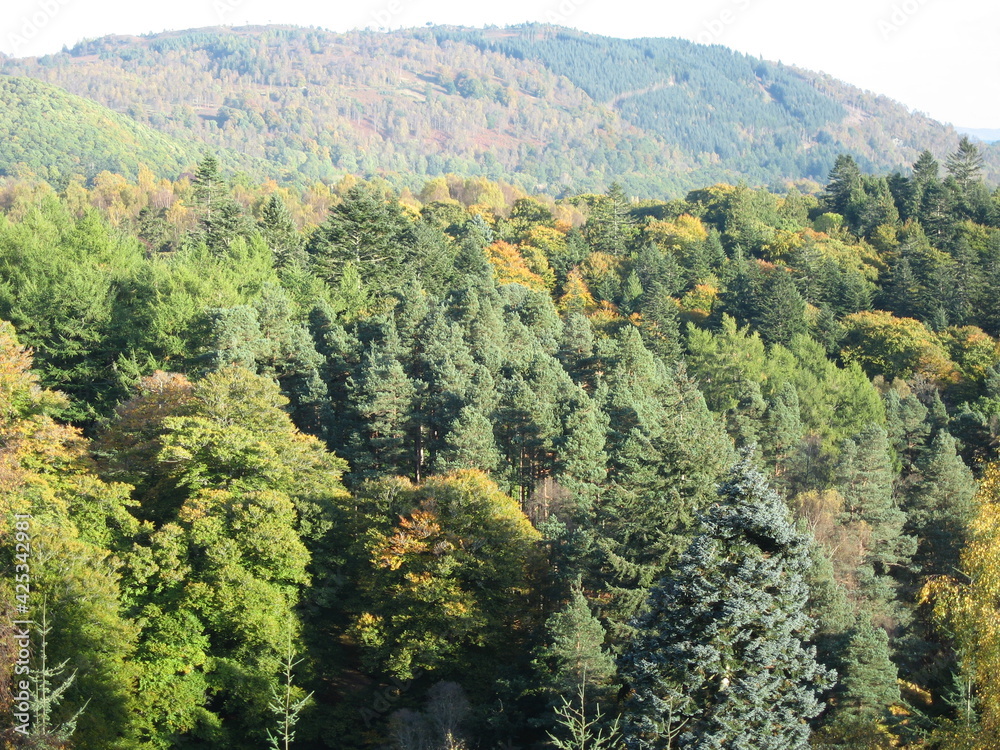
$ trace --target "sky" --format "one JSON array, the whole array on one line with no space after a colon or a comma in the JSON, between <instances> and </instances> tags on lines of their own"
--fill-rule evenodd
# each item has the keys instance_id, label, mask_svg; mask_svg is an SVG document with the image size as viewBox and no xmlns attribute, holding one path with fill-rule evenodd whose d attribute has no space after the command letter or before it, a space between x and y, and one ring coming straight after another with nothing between
<instances>
[{"instance_id":1,"label":"sky","mask_svg":"<svg viewBox=\"0 0 1000 750\"><path fill-rule=\"evenodd\" d=\"M833 3L810 0L659 0L429 0L328 0L321 2L289 0L3 0L0 15L0 51L17 57L55 52L82 39L114 34L135 34L220 25L289 24L345 31L354 28L394 29L435 24L478 26L546 22L617 37L679 37L702 43L724 45L743 52L823 72L901 102L936 119L966 128L1000 128L1000 5L982 0L842 0Z\"/></svg>"}]
</instances>

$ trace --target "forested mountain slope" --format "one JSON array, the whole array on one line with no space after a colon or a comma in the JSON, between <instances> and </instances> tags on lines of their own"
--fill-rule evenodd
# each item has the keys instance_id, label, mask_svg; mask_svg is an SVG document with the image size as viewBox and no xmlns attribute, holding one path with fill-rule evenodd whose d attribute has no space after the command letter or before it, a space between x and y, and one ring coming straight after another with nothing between
<instances>
[{"instance_id":1,"label":"forested mountain slope","mask_svg":"<svg viewBox=\"0 0 1000 750\"><path fill-rule=\"evenodd\" d=\"M0 174L10 175L31 170L43 178L57 181L76 173L94 175L103 170L135 175L140 163L152 164L168 173L178 174L197 158L198 150L194 145L173 138L80 96L74 96L55 86L27 78L0 76Z\"/></svg>"},{"instance_id":2,"label":"forested mountain slope","mask_svg":"<svg viewBox=\"0 0 1000 750\"><path fill-rule=\"evenodd\" d=\"M618 40L552 27L530 26L480 31L445 27L386 33L362 32L336 34L319 30L277 27L217 28L134 37L111 37L85 42L62 54L0 62L2 72L37 78L96 101L141 123L185 140L266 160L274 176L301 180L334 179L346 173L389 174L404 182L448 172L508 180L533 191L604 190L615 179L632 195L663 197L716 181L776 184L799 179L824 180L838 153L851 153L866 170L904 168L926 147L940 158L958 141L954 131L893 102L820 75L736 53L718 46L706 47L675 39ZM987 149L987 177L999 176L1000 158ZM173 178L172 162L160 159L153 170Z\"/></svg>"}]
</instances>

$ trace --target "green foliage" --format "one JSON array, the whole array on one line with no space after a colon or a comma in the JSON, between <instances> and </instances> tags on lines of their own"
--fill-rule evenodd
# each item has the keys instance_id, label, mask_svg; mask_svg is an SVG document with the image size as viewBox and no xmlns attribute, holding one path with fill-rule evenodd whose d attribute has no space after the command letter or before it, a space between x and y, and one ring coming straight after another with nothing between
<instances>
[{"instance_id":1,"label":"green foliage","mask_svg":"<svg viewBox=\"0 0 1000 750\"><path fill-rule=\"evenodd\" d=\"M620 661L621 674L632 691L624 706L623 736L629 750L665 747L807 747L809 720L822 710L815 695L830 685L832 674L815 662L815 651L803 645L814 629L805 612L808 593L804 578L808 565L808 539L793 529L783 503L744 457L720 489L720 501L703 516L705 531L692 542L676 567L651 592L647 611L637 622L637 635Z\"/></svg>"},{"instance_id":2,"label":"green foliage","mask_svg":"<svg viewBox=\"0 0 1000 750\"><path fill-rule=\"evenodd\" d=\"M902 168L918 158L918 143L942 159L953 146L954 130L907 111L903 106L818 74L679 39L624 40L529 24L500 31L437 27L380 34L269 27L244 30L218 29L83 41L71 50L41 58L5 59L1 68L27 107L5 106L11 134L7 170L22 162L45 178L61 179L80 171L89 179L104 169L134 174L141 161L160 175L174 177L193 163L202 147L218 151L228 165L257 176L309 184L335 181L345 174L388 175L417 189L417 178L453 173L497 179L558 193L567 183L579 190L602 191L618 180L630 194L671 195L718 181L736 182L741 176L758 186L800 179L823 181L840 153L851 152L859 165L885 170ZM988 149L986 173L995 178L998 162L993 149ZM100 103L71 98L51 84ZM847 115L857 109L868 115L858 120Z\"/></svg>"}]
</instances>

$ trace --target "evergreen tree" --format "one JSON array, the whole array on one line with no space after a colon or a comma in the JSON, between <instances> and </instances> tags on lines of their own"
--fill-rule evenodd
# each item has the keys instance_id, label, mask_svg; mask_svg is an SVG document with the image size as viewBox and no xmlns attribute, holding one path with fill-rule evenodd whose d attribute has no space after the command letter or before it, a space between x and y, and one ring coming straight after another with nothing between
<instances>
[{"instance_id":1,"label":"evergreen tree","mask_svg":"<svg viewBox=\"0 0 1000 750\"><path fill-rule=\"evenodd\" d=\"M719 490L720 501L703 515L704 532L693 541L674 570L651 591L647 612L638 619L636 636L618 664L631 693L624 705L623 733L628 750L679 748L787 749L808 747L809 721L822 710L816 694L829 686L833 675L816 662L814 649L804 645L814 630L806 611L808 589L804 577L810 566L808 540L794 529L783 502L744 456Z\"/></svg>"},{"instance_id":2,"label":"evergreen tree","mask_svg":"<svg viewBox=\"0 0 1000 750\"><path fill-rule=\"evenodd\" d=\"M959 562L959 555L965 543L966 531L973 510L972 501L976 491L976 484L973 475L958 453L955 439L943 429L933 439L916 464L918 477L909 491L905 509L907 513L907 528L919 541L915 562L922 575L928 576L953 574Z\"/></svg>"},{"instance_id":3,"label":"evergreen tree","mask_svg":"<svg viewBox=\"0 0 1000 750\"><path fill-rule=\"evenodd\" d=\"M901 702L896 666L890 658L889 638L885 631L866 620L854 628L843 655L843 675L835 708L830 719L816 736L815 746L822 748L846 747L870 750L887 750L898 745L898 741L889 730L895 722L891 709Z\"/></svg>"},{"instance_id":4,"label":"evergreen tree","mask_svg":"<svg viewBox=\"0 0 1000 750\"><path fill-rule=\"evenodd\" d=\"M844 499L845 519L864 522L870 530L870 538L858 570L863 590L876 606L884 606L894 599L895 580L891 577L893 572L908 565L915 550L916 540L904 533L905 515L896 502L893 491L894 477L886 431L878 425L871 425L853 438L844 442L836 471L836 487Z\"/></svg>"},{"instance_id":5,"label":"evergreen tree","mask_svg":"<svg viewBox=\"0 0 1000 750\"><path fill-rule=\"evenodd\" d=\"M366 284L377 289L389 289L400 281L399 275L404 263L410 256L416 241L415 229L396 200L387 201L374 188L363 185L357 185L348 191L342 202L331 209L329 217L313 234L306 248L312 259L315 272L328 281L340 279L347 263L356 268Z\"/></svg>"},{"instance_id":6,"label":"evergreen tree","mask_svg":"<svg viewBox=\"0 0 1000 750\"><path fill-rule=\"evenodd\" d=\"M850 221L848 217L853 211L852 201L861 187L861 173L853 157L846 155L839 155L831 171L823 200L825 206L828 211L840 214Z\"/></svg>"},{"instance_id":7,"label":"evergreen tree","mask_svg":"<svg viewBox=\"0 0 1000 750\"><path fill-rule=\"evenodd\" d=\"M539 652L539 657L545 668L546 678L561 695L572 696L581 688L586 689L592 700L599 698L616 673L614 658L604 648L605 632L599 620L592 613L588 602L583 592L581 583L578 579L571 587L569 600L562 610L550 616L545 625L547 640Z\"/></svg>"},{"instance_id":8,"label":"evergreen tree","mask_svg":"<svg viewBox=\"0 0 1000 750\"><path fill-rule=\"evenodd\" d=\"M859 716L884 719L888 714L889 707L901 701L897 677L897 669L890 657L889 638L884 629L875 627L867 619L856 627L849 642L844 659L845 666L841 681L843 690L841 710Z\"/></svg>"},{"instance_id":9,"label":"evergreen tree","mask_svg":"<svg viewBox=\"0 0 1000 750\"><path fill-rule=\"evenodd\" d=\"M802 438L803 432L798 395L791 382L785 381L768 404L764 422L764 428L761 438L763 452L775 467L775 473L780 475L780 465Z\"/></svg>"},{"instance_id":10,"label":"evergreen tree","mask_svg":"<svg viewBox=\"0 0 1000 750\"><path fill-rule=\"evenodd\" d=\"M946 169L958 182L961 187L966 190L981 178L982 169L984 160L981 150L970 139L967 135L963 135L960 140L958 149L947 158Z\"/></svg>"},{"instance_id":11,"label":"evergreen tree","mask_svg":"<svg viewBox=\"0 0 1000 750\"><path fill-rule=\"evenodd\" d=\"M263 238L273 253L275 268L280 268L303 266L307 258L303 251L304 241L296 226L292 216L285 203L278 195L271 195L263 205L257 224Z\"/></svg>"},{"instance_id":12,"label":"evergreen tree","mask_svg":"<svg viewBox=\"0 0 1000 750\"><path fill-rule=\"evenodd\" d=\"M619 183L613 183L606 195L596 201L584 230L585 239L595 251L617 255L626 254L639 232L635 219L630 215L630 201Z\"/></svg>"},{"instance_id":13,"label":"evergreen tree","mask_svg":"<svg viewBox=\"0 0 1000 750\"><path fill-rule=\"evenodd\" d=\"M448 472L458 469L478 469L485 472L490 472L496 469L501 459L501 455L497 448L492 425L489 419L474 406L468 405L463 407L444 439L444 445L439 454L435 463L436 469L441 472Z\"/></svg>"},{"instance_id":14,"label":"evergreen tree","mask_svg":"<svg viewBox=\"0 0 1000 750\"><path fill-rule=\"evenodd\" d=\"M621 333L616 360L607 379L603 408L608 417L608 475L596 513L594 533L599 556L599 577L612 599L606 612L613 637L619 640L628 629L627 622L639 609L650 587L687 545L699 512L713 500L715 484L724 473L733 456L732 442L708 409L700 392L681 372L669 370L643 346L638 332L630 326Z\"/></svg>"},{"instance_id":15,"label":"evergreen tree","mask_svg":"<svg viewBox=\"0 0 1000 750\"><path fill-rule=\"evenodd\" d=\"M769 344L778 343L787 344L795 336L808 330L805 316L806 303L797 289L789 273L779 269L770 274L762 287L760 297L755 305L756 309L753 320L763 340Z\"/></svg>"}]
</instances>

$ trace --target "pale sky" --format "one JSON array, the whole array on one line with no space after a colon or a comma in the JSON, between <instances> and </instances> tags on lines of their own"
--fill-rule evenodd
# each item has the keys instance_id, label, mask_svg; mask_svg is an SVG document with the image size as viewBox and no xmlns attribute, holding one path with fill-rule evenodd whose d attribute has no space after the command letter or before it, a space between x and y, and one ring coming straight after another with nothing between
<instances>
[{"instance_id":1,"label":"pale sky","mask_svg":"<svg viewBox=\"0 0 1000 750\"><path fill-rule=\"evenodd\" d=\"M637 0L502 0L487 3L468 0L333 0L322 2L261 0L0 0L0 50L17 57L55 52L80 40L111 34L133 34L208 26L281 23L343 31L353 28L399 28L430 24L505 25L531 21L555 23L591 32L620 37L681 37L705 43L717 43L748 53L828 73L856 85L886 95L942 121L965 127L1000 129L1000 5L982 0L842 0L833 3L810 0L730 0L641 2Z\"/></svg>"}]
</instances>

